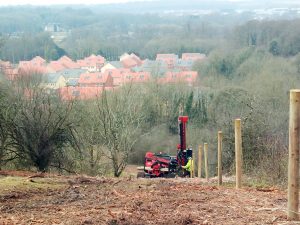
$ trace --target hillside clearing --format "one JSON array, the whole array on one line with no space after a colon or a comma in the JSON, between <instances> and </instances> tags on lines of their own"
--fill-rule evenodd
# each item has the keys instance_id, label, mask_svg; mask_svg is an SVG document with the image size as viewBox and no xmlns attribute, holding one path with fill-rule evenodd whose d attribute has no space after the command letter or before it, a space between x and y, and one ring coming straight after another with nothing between
<instances>
[{"instance_id":1,"label":"hillside clearing","mask_svg":"<svg viewBox=\"0 0 300 225\"><path fill-rule=\"evenodd\" d=\"M196 178L192 180L180 178L176 179L143 179L121 178L123 179L82 177L75 176L71 177L56 176L43 178L33 178L2 176L0 180L0 224L137 224L240 224L297 224L287 221L285 211L287 202L286 193L272 188L266 189L245 188L240 190L229 187L223 187L219 188ZM11 185L3 185L8 183Z\"/></svg>"}]
</instances>

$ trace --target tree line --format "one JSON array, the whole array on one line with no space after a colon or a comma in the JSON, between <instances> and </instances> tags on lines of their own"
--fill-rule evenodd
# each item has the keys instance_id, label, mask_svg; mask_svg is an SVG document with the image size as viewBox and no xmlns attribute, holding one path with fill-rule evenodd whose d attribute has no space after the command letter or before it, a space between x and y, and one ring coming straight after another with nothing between
<instances>
[{"instance_id":1,"label":"tree line","mask_svg":"<svg viewBox=\"0 0 300 225\"><path fill-rule=\"evenodd\" d=\"M123 52L134 52L144 58L154 59L157 53L164 53L171 52L180 55L184 52L199 52L208 54L215 50L229 46L233 49L238 49L248 47L258 47L266 50L275 56L282 56L287 57L296 55L300 52L299 32L297 28L299 24L299 19L287 20L255 20L247 21L248 16L243 14L239 17L214 15L206 16L192 16L186 15L179 18L172 15L166 16L142 14L144 15L111 12L98 12L87 8L79 9L70 7L62 8L9 7L0 9L2 19L0 23L0 59L8 60L16 63L21 60L27 60L37 55L44 56L48 61L55 60L65 54L74 59L82 58L94 54L100 54L109 60L117 60ZM56 22L67 31L67 36L61 43L54 43L50 37L52 34L43 31L46 24Z\"/></svg>"},{"instance_id":2,"label":"tree line","mask_svg":"<svg viewBox=\"0 0 300 225\"><path fill-rule=\"evenodd\" d=\"M49 95L47 90L42 89L38 82L27 79L1 85L0 135L1 147L1 168L35 168L42 171L53 170L87 173L93 175L111 175L120 176L128 163L141 164L146 151L176 153L176 145L179 141L177 120L180 113L190 117L187 136L188 142L195 149L204 142L209 143L210 151L211 167L215 167L217 130L222 130L224 135L224 170L230 173L234 165L234 137L233 122L235 118L242 118L244 162L245 171L263 182L276 183L286 183L288 147L288 98L290 89L299 87L299 56L288 58L273 55L267 50L252 46L241 49L219 49L211 52L207 60L195 65L200 75L195 86L189 87L184 84L162 85L152 82L136 85L130 84L111 92L105 92L97 99L85 101L76 100L68 102L61 101L58 95Z\"/></svg>"},{"instance_id":3,"label":"tree line","mask_svg":"<svg viewBox=\"0 0 300 225\"><path fill-rule=\"evenodd\" d=\"M52 169L70 172L85 172L93 175L111 173L115 176L119 177L133 156L133 152L137 151L136 143L144 136L150 135L150 131L161 124L165 124L171 134L176 133L177 119L180 109L200 123L206 123L206 104L205 97L200 94L195 98L193 90L189 90L185 85L179 86L163 86L153 83L142 85L127 85L114 91L104 92L97 99L82 101L78 100L63 102L59 97L41 86L40 75L35 74L30 76L25 76L13 82L7 82L5 86L1 86L1 106L0 117L1 121L0 138L1 145L0 163L1 167L27 168L35 168L39 171L48 171ZM141 152L139 160L143 158Z\"/></svg>"}]
</instances>

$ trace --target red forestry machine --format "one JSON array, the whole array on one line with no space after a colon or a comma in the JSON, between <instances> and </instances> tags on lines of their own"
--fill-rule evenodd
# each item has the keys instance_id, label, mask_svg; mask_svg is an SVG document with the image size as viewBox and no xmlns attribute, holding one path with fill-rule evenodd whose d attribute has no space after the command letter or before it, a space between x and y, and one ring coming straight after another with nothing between
<instances>
[{"instance_id":1,"label":"red forestry machine","mask_svg":"<svg viewBox=\"0 0 300 225\"><path fill-rule=\"evenodd\" d=\"M186 140L186 125L188 120L188 116L179 116L178 120L179 126L180 144L177 145L177 155L173 156L163 153L159 153L147 152L145 156L144 162L144 166L138 168L139 170L137 177L168 177L183 176L185 171L180 167L186 165L189 157L192 157L192 149L187 149Z\"/></svg>"}]
</instances>

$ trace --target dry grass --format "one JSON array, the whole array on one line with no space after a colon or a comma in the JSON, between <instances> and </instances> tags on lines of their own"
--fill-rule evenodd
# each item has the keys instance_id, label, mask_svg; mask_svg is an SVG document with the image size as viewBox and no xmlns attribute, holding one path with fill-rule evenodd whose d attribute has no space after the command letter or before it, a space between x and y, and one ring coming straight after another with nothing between
<instances>
[{"instance_id":1,"label":"dry grass","mask_svg":"<svg viewBox=\"0 0 300 225\"><path fill-rule=\"evenodd\" d=\"M13 192L11 191L17 192L38 191L43 191L49 189L58 189L62 188L66 186L62 181L56 180L52 178L35 178L17 177L13 177L9 176L7 177L0 177L0 195L1 195Z\"/></svg>"}]
</instances>

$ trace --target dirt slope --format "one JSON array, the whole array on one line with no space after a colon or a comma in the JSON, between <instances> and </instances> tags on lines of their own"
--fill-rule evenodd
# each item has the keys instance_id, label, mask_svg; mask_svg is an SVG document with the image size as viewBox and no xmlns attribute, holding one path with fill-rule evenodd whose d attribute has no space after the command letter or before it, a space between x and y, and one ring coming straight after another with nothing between
<instances>
[{"instance_id":1,"label":"dirt slope","mask_svg":"<svg viewBox=\"0 0 300 225\"><path fill-rule=\"evenodd\" d=\"M210 185L206 185L198 179L131 179L127 178L119 179L76 177L70 177L30 178L24 177L17 181L27 185L26 188L14 185L8 189L0 186L0 224L103 224L190 224L297 224L287 221L285 211L287 202L285 193L280 191L263 189L264 190L248 189L236 190L232 187L220 188ZM2 179L9 179L9 177L0 177L0 184Z\"/></svg>"}]
</instances>

